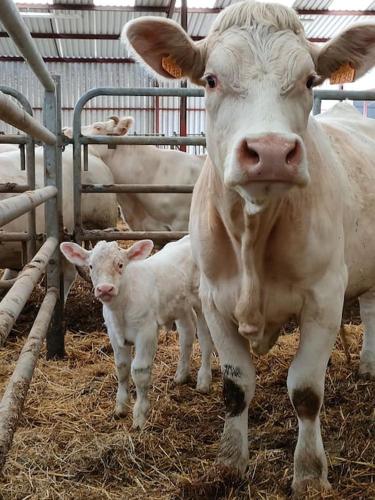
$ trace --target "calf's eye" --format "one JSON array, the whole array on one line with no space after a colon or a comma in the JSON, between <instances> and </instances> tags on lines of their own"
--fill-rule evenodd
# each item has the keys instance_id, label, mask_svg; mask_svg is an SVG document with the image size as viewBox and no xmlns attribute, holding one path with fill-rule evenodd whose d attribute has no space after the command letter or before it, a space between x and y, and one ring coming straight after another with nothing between
<instances>
[{"instance_id":1,"label":"calf's eye","mask_svg":"<svg viewBox=\"0 0 375 500\"><path fill-rule=\"evenodd\" d=\"M118 264L119 269L122 269L123 268L123 264L121 263Z\"/></svg>"},{"instance_id":2,"label":"calf's eye","mask_svg":"<svg viewBox=\"0 0 375 500\"><path fill-rule=\"evenodd\" d=\"M89 265L90 270L94 269L93 268L93 266L91 265Z\"/></svg>"},{"instance_id":3,"label":"calf's eye","mask_svg":"<svg viewBox=\"0 0 375 500\"><path fill-rule=\"evenodd\" d=\"M213 75L207 75L205 78L206 82L208 87L212 89L216 87L217 85L217 78Z\"/></svg>"}]
</instances>

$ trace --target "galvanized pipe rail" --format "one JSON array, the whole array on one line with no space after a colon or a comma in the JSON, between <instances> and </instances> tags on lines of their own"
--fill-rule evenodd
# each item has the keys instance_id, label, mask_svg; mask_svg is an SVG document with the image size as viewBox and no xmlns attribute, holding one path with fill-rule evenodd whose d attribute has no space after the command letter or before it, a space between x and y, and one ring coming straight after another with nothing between
<instances>
[{"instance_id":1,"label":"galvanized pipe rail","mask_svg":"<svg viewBox=\"0 0 375 500\"><path fill-rule=\"evenodd\" d=\"M36 285L43 274L53 254L58 246L58 240L50 236L39 250L30 263L26 265L17 278L15 283L0 303L0 346L2 346L7 338L9 333L27 301Z\"/></svg>"},{"instance_id":2,"label":"galvanized pipe rail","mask_svg":"<svg viewBox=\"0 0 375 500\"><path fill-rule=\"evenodd\" d=\"M31 138L23 136L1 137L0 143L7 142L20 144L21 154L21 169L25 164L25 144L27 153L27 185L12 186L13 191L20 191L29 186L31 191L0 201L0 226L45 202L46 240L34 257L23 269L18 277L12 281L13 285L0 303L0 345L3 344L34 288L46 271L47 292L37 317L0 405L0 469L3 467L36 363L42 342L47 334L47 357L62 357L64 353L63 321L62 312L63 283L58 244L62 239L63 230L61 209L62 205L61 155L62 151L60 85L59 78L51 76L28 31L13 1L9 0L1 0L0 20L45 88L45 96L43 110L44 125L39 124L32 116L32 111L24 97L20 97L17 92L6 87L0 87L0 118L31 136L44 142L44 170L45 186L35 190L35 163L34 142ZM17 236L23 246L34 244L36 240L35 229L30 231L30 223L28 233L12 233L0 231L0 241L11 241ZM24 106L23 110L4 94L12 95ZM0 189L6 189L4 183Z\"/></svg>"},{"instance_id":3,"label":"galvanized pipe rail","mask_svg":"<svg viewBox=\"0 0 375 500\"><path fill-rule=\"evenodd\" d=\"M25 144L26 150L26 172L28 189L24 190L31 190L35 189L35 143L31 136L9 135L3 135L0 139L5 139L4 142L8 138L17 140L21 138L26 140ZM33 209L28 213L27 218L28 232L30 236L27 242L27 259L30 260L35 255L36 249L36 216L35 209ZM0 86L0 91L16 99L27 113L32 117L33 115L33 111L31 105L24 95L17 91L7 86ZM25 170L25 157L23 148L21 146L21 170ZM12 188L10 192L23 192L23 191Z\"/></svg>"},{"instance_id":4,"label":"galvanized pipe rail","mask_svg":"<svg viewBox=\"0 0 375 500\"><path fill-rule=\"evenodd\" d=\"M47 293L40 308L37 316L18 359L15 369L10 379L0 404L0 471L5 463L6 457L12 443L14 434L27 394L39 355L42 344L46 336L47 330L53 314L58 297L58 290L54 288L50 288Z\"/></svg>"},{"instance_id":5,"label":"galvanized pipe rail","mask_svg":"<svg viewBox=\"0 0 375 500\"><path fill-rule=\"evenodd\" d=\"M192 186L185 186L173 185L167 186L143 184L129 186L123 185L114 186L94 185L81 185L81 174L82 168L81 145L85 146L92 144L108 145L112 146L125 144L140 145L167 145L172 146L183 145L198 145L205 146L206 142L204 137L198 136L173 136L169 137L165 136L81 136L81 112L88 101L99 96L135 96L188 97L203 97L205 92L201 89L173 88L153 88L99 88L90 90L79 99L75 107L73 118L73 142L74 180L74 238L78 241L105 239L109 240L124 239L135 239L150 238L156 241L164 241L178 239L188 234L184 231L131 231L127 232L121 231L89 231L82 228L81 207L81 193L126 193L192 193ZM84 170L87 170L86 165L88 154L84 154Z\"/></svg>"},{"instance_id":6,"label":"galvanized pipe rail","mask_svg":"<svg viewBox=\"0 0 375 500\"><path fill-rule=\"evenodd\" d=\"M28 212L33 208L35 208L50 199L56 196L57 192L57 188L54 186L46 186L46 187L5 199L0 202L0 226L3 226L16 218Z\"/></svg>"},{"instance_id":7,"label":"galvanized pipe rail","mask_svg":"<svg viewBox=\"0 0 375 500\"><path fill-rule=\"evenodd\" d=\"M375 90L366 90L362 91L356 90L335 90L323 89L314 91L313 98L313 115L321 114L321 106L322 100L335 100L342 101L346 99L357 101L375 100Z\"/></svg>"}]
</instances>

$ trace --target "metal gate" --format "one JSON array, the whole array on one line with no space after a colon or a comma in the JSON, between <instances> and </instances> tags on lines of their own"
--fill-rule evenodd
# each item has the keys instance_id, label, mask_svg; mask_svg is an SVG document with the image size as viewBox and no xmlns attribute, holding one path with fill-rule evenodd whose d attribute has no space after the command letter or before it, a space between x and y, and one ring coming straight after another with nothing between
<instances>
[{"instance_id":1,"label":"metal gate","mask_svg":"<svg viewBox=\"0 0 375 500\"><path fill-rule=\"evenodd\" d=\"M24 132L24 135L0 135L0 143L20 144L21 169L27 170L27 183L21 185L13 184L0 184L0 193L19 193L0 202L0 227L24 214L28 214L28 232L14 233L0 231L0 242L19 241L23 248L23 259L27 262L16 279L9 282L1 282L2 287L10 289L0 303L0 345L4 344L8 335L35 287L45 272L47 285L45 296L0 403L0 470L3 466L11 443L44 338L47 336L47 356L52 359L64 356L63 307L63 282L61 272L59 246L63 231L61 209L61 125L60 114L61 110L59 78L50 75L31 37L29 32L12 0L2 0L1 5L0 19L9 35L45 89L42 125L33 118L30 105L23 95L12 89L5 87L0 88L0 119ZM34 139L42 141L44 149L44 187L35 190L35 172ZM41 236L42 244L36 253L37 237L35 227L35 207L45 203L45 222L46 234ZM12 101L6 94L18 100L23 109Z\"/></svg>"}]
</instances>

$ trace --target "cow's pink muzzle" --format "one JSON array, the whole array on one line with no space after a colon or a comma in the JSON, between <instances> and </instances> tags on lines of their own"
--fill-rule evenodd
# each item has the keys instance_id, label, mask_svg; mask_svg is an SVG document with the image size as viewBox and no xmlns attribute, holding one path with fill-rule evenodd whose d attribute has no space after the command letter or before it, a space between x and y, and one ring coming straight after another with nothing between
<instances>
[{"instance_id":1,"label":"cow's pink muzzle","mask_svg":"<svg viewBox=\"0 0 375 500\"><path fill-rule=\"evenodd\" d=\"M108 284L101 284L95 287L95 296L102 301L106 302L111 300L112 298L116 296L118 292L117 289L114 285Z\"/></svg>"},{"instance_id":2,"label":"cow's pink muzzle","mask_svg":"<svg viewBox=\"0 0 375 500\"><path fill-rule=\"evenodd\" d=\"M304 159L304 151L300 139L296 136L291 138L277 134L269 134L259 137L248 137L243 139L238 146L237 151L237 162L247 182L277 182L297 184L301 183L301 166Z\"/></svg>"}]
</instances>

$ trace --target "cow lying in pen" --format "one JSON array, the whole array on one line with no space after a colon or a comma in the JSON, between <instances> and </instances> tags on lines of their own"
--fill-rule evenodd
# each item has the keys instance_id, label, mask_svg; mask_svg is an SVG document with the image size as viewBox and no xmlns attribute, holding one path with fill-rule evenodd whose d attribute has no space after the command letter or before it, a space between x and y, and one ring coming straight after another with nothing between
<instances>
[{"instance_id":1,"label":"cow lying in pen","mask_svg":"<svg viewBox=\"0 0 375 500\"><path fill-rule=\"evenodd\" d=\"M172 20L147 17L128 22L122 35L137 55L155 72L165 78L186 77L206 88L208 157L194 190L190 220L190 230L193 254L201 273L200 291L205 317L219 355L224 381L225 423L218 460L235 471L244 472L248 463L248 409L255 390L255 371L249 346L262 353L270 348L284 322L292 315L298 316L301 332L299 348L289 370L287 382L289 395L298 417L299 432L294 458L293 490L302 495L308 486L328 488L326 459L320 430L320 410L323 402L325 371L340 325L344 300L359 296L365 332L359 372L375 379L375 122L339 105L333 113L317 118L310 115L313 100L312 88L330 77L355 80L375 65L375 23L350 27L323 46L310 44L296 13L283 5L244 1L228 7L216 19L206 39L196 43Z\"/></svg>"},{"instance_id":2,"label":"cow lying in pen","mask_svg":"<svg viewBox=\"0 0 375 500\"><path fill-rule=\"evenodd\" d=\"M180 347L180 357L175 377L175 383L185 383L190 376L190 359L196 330L202 353L202 359L197 380L197 391L208 392L211 384L211 362L212 340L202 313L200 301L198 297L199 273L192 259L190 241L188 236L179 241L170 243L159 252L147 259L153 248L152 240L141 240L127 250L121 249L116 242L99 242L92 251L88 251L74 243L62 243L60 247L62 252L71 263L78 266L89 266L96 297L103 303L103 314L114 353L118 377L118 387L115 412L119 417L125 415L128 398L128 381L130 368L137 392L137 398L133 412L133 427L142 428L146 421L149 408L148 390L150 385L152 364L156 352L159 327L175 321L179 335ZM131 363L131 345L135 345L135 358Z\"/></svg>"},{"instance_id":3,"label":"cow lying in pen","mask_svg":"<svg viewBox=\"0 0 375 500\"><path fill-rule=\"evenodd\" d=\"M118 145L114 148L109 148L105 145L89 145L89 154L97 156L107 164L112 173L115 183L120 184L183 184L194 185L199 175L205 160L205 156L193 155L176 150L159 148L151 145ZM124 218L132 230L187 230L192 194L170 193L156 194L133 193L123 193L116 195L123 214ZM83 135L126 135L134 123L134 119L129 116L121 118L114 116L105 121L82 127L81 131ZM68 137L72 137L72 128L66 128L62 131Z\"/></svg>"}]
</instances>

